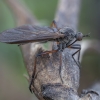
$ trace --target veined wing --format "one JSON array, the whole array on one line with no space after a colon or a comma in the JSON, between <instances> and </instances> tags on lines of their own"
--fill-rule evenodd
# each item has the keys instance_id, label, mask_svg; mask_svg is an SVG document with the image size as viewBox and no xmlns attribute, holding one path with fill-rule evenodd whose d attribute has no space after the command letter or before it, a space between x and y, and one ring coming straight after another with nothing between
<instances>
[{"instance_id":1,"label":"veined wing","mask_svg":"<svg viewBox=\"0 0 100 100\"><path fill-rule=\"evenodd\" d=\"M28 43L33 42L49 41L52 41L56 39L57 38L64 37L64 34L61 34L57 32L57 29L55 32L53 28L47 27L42 27L29 25L25 25L23 26L11 29L5 31L0 34L0 42L2 42L12 44Z\"/></svg>"}]
</instances>

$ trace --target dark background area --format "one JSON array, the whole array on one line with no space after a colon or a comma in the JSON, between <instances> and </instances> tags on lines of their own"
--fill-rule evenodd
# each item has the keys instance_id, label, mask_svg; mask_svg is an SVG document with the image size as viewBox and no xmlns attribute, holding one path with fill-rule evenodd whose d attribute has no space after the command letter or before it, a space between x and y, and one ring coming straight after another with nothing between
<instances>
[{"instance_id":1,"label":"dark background area","mask_svg":"<svg viewBox=\"0 0 100 100\"><path fill-rule=\"evenodd\" d=\"M29 92L28 87L29 84L28 83L24 76L24 75L28 75L27 74L25 67L20 49L17 45L12 45L8 44L0 43L0 100L32 100L34 97L34 95ZM78 31L80 31L85 34L90 33L91 33L91 38L90 36L89 40L99 40L100 38L100 14L100 1L98 0L82 0L81 7L80 15L79 18L79 22ZM88 88L89 87L95 83L100 81L100 54L94 50L92 49L90 49L85 52L85 53L82 60L82 64L80 84L80 88L79 91L84 88ZM26 4L31 11L36 17L42 25L45 25L50 26L51 23L55 15L58 0L20 0L21 2ZM10 10L7 6L3 0L0 0L0 32L1 32L7 29L16 27L16 24L14 20L14 16L12 14Z\"/></svg>"}]
</instances>

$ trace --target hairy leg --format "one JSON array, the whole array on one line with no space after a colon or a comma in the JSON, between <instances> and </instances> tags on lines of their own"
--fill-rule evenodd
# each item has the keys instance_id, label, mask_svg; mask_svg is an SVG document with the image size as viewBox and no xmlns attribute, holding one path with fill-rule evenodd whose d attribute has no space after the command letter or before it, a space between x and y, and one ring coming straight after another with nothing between
<instances>
[{"instance_id":1,"label":"hairy leg","mask_svg":"<svg viewBox=\"0 0 100 100\"><path fill-rule=\"evenodd\" d=\"M80 69L80 61L79 63L80 55L81 45L77 44L74 44L70 46L67 48L76 49L78 50L72 54L72 58L73 58L75 62L79 67ZM78 52L78 62L75 60L74 55L77 54Z\"/></svg>"},{"instance_id":2,"label":"hairy leg","mask_svg":"<svg viewBox=\"0 0 100 100\"><path fill-rule=\"evenodd\" d=\"M50 51L46 51L39 54L35 57L34 63L34 67L33 71L32 78L30 82L29 89L31 93L33 93L32 88L32 84L34 84L35 77L36 75L35 76L36 71L36 67L37 59L39 56L43 56L42 57L47 54L53 53L59 51L57 50L54 50ZM33 85L33 87L34 87L34 86Z\"/></svg>"},{"instance_id":3,"label":"hairy leg","mask_svg":"<svg viewBox=\"0 0 100 100\"><path fill-rule=\"evenodd\" d=\"M60 29L57 25L56 21L54 20L53 19L51 26L52 27L56 28L59 32Z\"/></svg>"}]
</instances>

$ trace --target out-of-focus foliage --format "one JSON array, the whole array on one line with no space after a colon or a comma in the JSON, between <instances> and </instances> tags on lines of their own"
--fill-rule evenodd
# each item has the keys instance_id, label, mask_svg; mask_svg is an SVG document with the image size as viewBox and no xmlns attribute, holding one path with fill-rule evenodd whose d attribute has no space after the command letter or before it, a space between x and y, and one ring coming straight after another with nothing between
<instances>
[{"instance_id":1,"label":"out-of-focus foliage","mask_svg":"<svg viewBox=\"0 0 100 100\"><path fill-rule=\"evenodd\" d=\"M98 83L100 80L100 60L99 62L100 58L100 53L99 55L96 51L92 50L89 50L84 54L83 59L81 64L82 66L81 71L80 86L79 91L83 90L81 89L86 89L90 87L96 83Z\"/></svg>"},{"instance_id":2,"label":"out-of-focus foliage","mask_svg":"<svg viewBox=\"0 0 100 100\"><path fill-rule=\"evenodd\" d=\"M14 21L11 13L8 8L3 1L4 0L1 0L0 3L0 31L4 30L8 28L14 27Z\"/></svg>"},{"instance_id":3,"label":"out-of-focus foliage","mask_svg":"<svg viewBox=\"0 0 100 100\"><path fill-rule=\"evenodd\" d=\"M81 9L82 7L80 14L80 19L79 28L83 33L88 34L86 33L91 33L91 36L94 40L94 38L98 39L96 38L100 39L100 0L82 0L82 4Z\"/></svg>"},{"instance_id":4,"label":"out-of-focus foliage","mask_svg":"<svg viewBox=\"0 0 100 100\"><path fill-rule=\"evenodd\" d=\"M89 40L90 39L98 39L99 41L100 37L100 13L99 9L100 11L100 1L98 0L82 0L81 9L79 20L79 31L80 31L84 34L91 33L90 36ZM79 91L80 91L85 88L85 89L88 88L95 83L100 81L100 63L99 58L100 60L100 54L94 50L93 49L89 49L85 54L83 57L83 59L81 64L82 68L81 71L80 86ZM96 43L94 47L97 45Z\"/></svg>"},{"instance_id":5,"label":"out-of-focus foliage","mask_svg":"<svg viewBox=\"0 0 100 100\"><path fill-rule=\"evenodd\" d=\"M39 19L41 21L48 23L46 24L51 24L52 21L54 17L56 11L57 5L58 0L41 0L43 1L37 0L24 0L27 4L28 6L34 14L38 20Z\"/></svg>"}]
</instances>

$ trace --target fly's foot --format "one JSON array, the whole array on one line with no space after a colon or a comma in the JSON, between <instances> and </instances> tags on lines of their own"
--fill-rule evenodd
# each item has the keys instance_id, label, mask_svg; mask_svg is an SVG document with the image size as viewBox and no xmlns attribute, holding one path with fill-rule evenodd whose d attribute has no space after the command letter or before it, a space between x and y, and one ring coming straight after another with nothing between
<instances>
[{"instance_id":1,"label":"fly's foot","mask_svg":"<svg viewBox=\"0 0 100 100\"><path fill-rule=\"evenodd\" d=\"M33 89L34 89L32 83L33 85L33 80L31 80L29 87L30 92L33 93L34 92Z\"/></svg>"},{"instance_id":2,"label":"fly's foot","mask_svg":"<svg viewBox=\"0 0 100 100\"><path fill-rule=\"evenodd\" d=\"M81 68L81 64L79 60L78 63L78 67Z\"/></svg>"}]
</instances>

